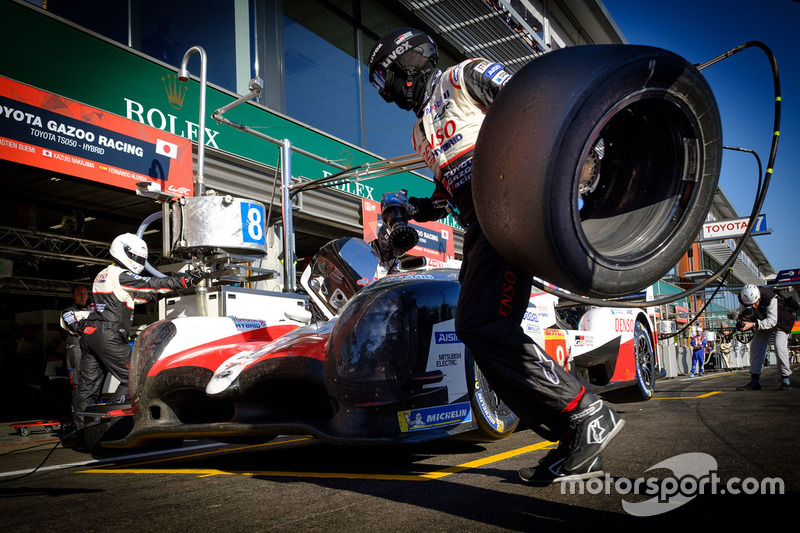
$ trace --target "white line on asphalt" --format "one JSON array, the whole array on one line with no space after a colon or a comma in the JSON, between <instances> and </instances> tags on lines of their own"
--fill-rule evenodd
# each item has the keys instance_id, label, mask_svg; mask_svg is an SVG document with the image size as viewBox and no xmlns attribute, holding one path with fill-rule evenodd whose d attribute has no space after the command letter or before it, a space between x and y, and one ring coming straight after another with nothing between
<instances>
[{"instance_id":1,"label":"white line on asphalt","mask_svg":"<svg viewBox=\"0 0 800 533\"><path fill-rule=\"evenodd\" d=\"M28 474L34 471L40 472L72 468L86 466L99 465L124 460L143 458L172 453L176 451L189 451L213 447L220 447L226 445L223 443L212 442L214 443L199 444L199 445L167 449L113 457L114 458L82 461L71 463L47 466L35 469L29 469L10 472L0 472L0 477L5 477Z\"/></svg>"}]
</instances>

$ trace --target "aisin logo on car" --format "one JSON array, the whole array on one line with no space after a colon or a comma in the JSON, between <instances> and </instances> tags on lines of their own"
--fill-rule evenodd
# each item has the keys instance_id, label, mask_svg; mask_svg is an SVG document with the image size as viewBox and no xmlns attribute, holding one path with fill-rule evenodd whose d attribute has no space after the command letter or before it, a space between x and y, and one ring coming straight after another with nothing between
<instances>
[{"instance_id":1,"label":"aisin logo on car","mask_svg":"<svg viewBox=\"0 0 800 533\"><path fill-rule=\"evenodd\" d=\"M455 332L436 332L435 343L438 344L442 344L458 343L462 342L457 337Z\"/></svg>"}]
</instances>

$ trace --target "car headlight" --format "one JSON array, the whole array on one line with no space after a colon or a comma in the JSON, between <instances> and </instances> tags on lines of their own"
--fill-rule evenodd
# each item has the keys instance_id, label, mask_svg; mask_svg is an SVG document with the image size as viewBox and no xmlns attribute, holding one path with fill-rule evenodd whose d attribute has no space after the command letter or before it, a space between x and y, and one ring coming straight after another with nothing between
<instances>
[{"instance_id":1,"label":"car headlight","mask_svg":"<svg viewBox=\"0 0 800 533\"><path fill-rule=\"evenodd\" d=\"M129 375L129 382L131 397L135 397L148 371L159 357L167 343L175 334L177 330L171 321L165 321L154 324L143 331L135 340L131 361Z\"/></svg>"},{"instance_id":2,"label":"car headlight","mask_svg":"<svg viewBox=\"0 0 800 533\"><path fill-rule=\"evenodd\" d=\"M343 380L356 382L379 381L397 381L405 374L409 359L409 351L411 346L409 321L400 294L394 291L376 291L369 294L363 293L349 303L340 316L333 334L330 347L336 366L337 373Z\"/></svg>"}]
</instances>

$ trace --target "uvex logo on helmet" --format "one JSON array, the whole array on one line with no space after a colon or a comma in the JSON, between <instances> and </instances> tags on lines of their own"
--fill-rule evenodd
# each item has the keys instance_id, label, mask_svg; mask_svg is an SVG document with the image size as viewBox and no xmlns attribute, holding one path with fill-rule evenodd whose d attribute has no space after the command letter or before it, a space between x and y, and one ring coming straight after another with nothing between
<instances>
[{"instance_id":1,"label":"uvex logo on helmet","mask_svg":"<svg viewBox=\"0 0 800 533\"><path fill-rule=\"evenodd\" d=\"M388 54L386 58L380 63L382 67L386 68L398 57L412 48L410 42L404 42L397 46L394 51Z\"/></svg>"},{"instance_id":2,"label":"uvex logo on helmet","mask_svg":"<svg viewBox=\"0 0 800 533\"><path fill-rule=\"evenodd\" d=\"M383 47L383 43L379 43L373 51L370 57L369 62L372 63L377 55L379 50Z\"/></svg>"}]
</instances>

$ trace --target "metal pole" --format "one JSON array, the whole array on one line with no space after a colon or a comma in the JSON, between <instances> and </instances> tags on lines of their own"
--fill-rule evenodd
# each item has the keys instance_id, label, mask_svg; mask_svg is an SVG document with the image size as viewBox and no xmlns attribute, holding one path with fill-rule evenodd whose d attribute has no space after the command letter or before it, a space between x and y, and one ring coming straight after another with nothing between
<instances>
[{"instance_id":1,"label":"metal pole","mask_svg":"<svg viewBox=\"0 0 800 533\"><path fill-rule=\"evenodd\" d=\"M189 77L187 66L189 58L195 53L199 53L201 64L200 89L198 147L198 172L196 178L195 196L205 196L204 167L205 137L206 92L207 84L207 56L205 50L200 46L194 46L187 50L183 57L178 75L179 80L183 81L187 81Z\"/></svg>"},{"instance_id":2,"label":"metal pole","mask_svg":"<svg viewBox=\"0 0 800 533\"><path fill-rule=\"evenodd\" d=\"M283 224L283 268L284 286L283 291L293 293L296 289L296 277L294 261L294 239L292 206L289 187L291 184L291 159L292 149L290 140L284 139L282 143L281 152L282 161L281 168L281 204Z\"/></svg>"}]
</instances>

